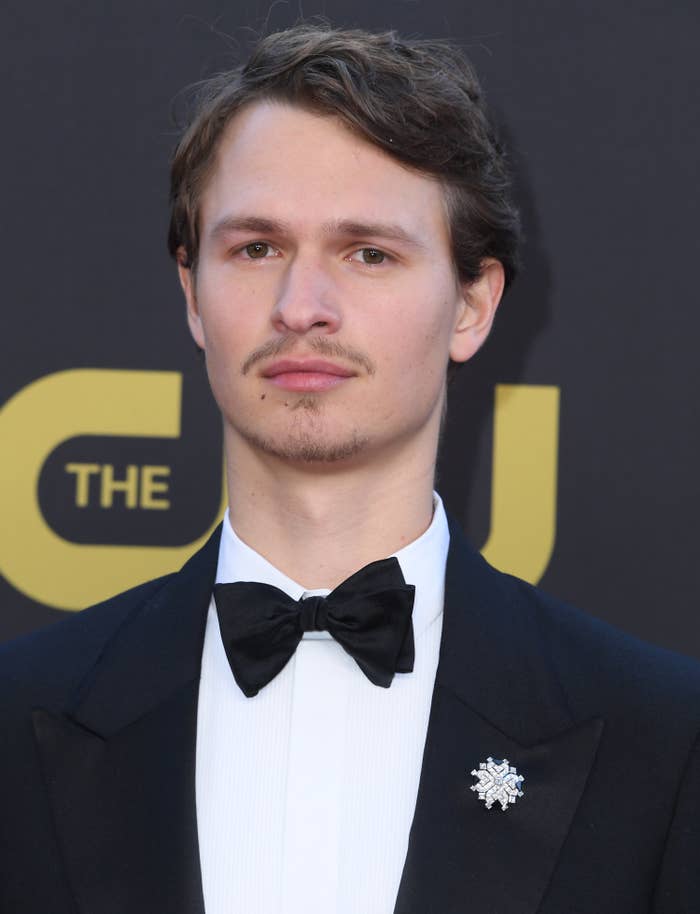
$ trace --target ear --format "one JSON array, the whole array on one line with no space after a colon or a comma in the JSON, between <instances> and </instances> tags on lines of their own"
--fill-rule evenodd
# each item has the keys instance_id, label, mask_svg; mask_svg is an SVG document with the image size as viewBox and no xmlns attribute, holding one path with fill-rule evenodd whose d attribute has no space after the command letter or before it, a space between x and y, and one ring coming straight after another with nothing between
<instances>
[{"instance_id":1,"label":"ear","mask_svg":"<svg viewBox=\"0 0 700 914\"><path fill-rule=\"evenodd\" d=\"M181 286L186 300L187 320L191 334L196 344L201 350L205 350L205 341L201 317L196 297L195 276L192 267L187 265L188 259L184 247L179 247L177 251L178 273Z\"/></svg>"},{"instance_id":2,"label":"ear","mask_svg":"<svg viewBox=\"0 0 700 914\"><path fill-rule=\"evenodd\" d=\"M482 261L480 275L474 282L461 284L461 296L457 311L457 317L450 347L450 359L456 362L465 362L476 353L488 336L502 295L505 283L505 274L501 262L493 258L486 258Z\"/></svg>"}]
</instances>

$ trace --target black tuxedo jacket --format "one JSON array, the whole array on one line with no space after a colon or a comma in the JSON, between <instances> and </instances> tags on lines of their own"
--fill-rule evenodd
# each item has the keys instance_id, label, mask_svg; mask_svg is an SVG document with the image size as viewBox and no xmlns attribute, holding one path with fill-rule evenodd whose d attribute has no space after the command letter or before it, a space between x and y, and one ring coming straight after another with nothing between
<instances>
[{"instance_id":1,"label":"black tuxedo jacket","mask_svg":"<svg viewBox=\"0 0 700 914\"><path fill-rule=\"evenodd\" d=\"M488 566L452 523L442 640L417 802L395 914L688 914L700 911L700 754L696 740L700 724L700 672L693 661L644 645ZM148 583L0 650L1 728L0 741L0 914L203 914L195 806L195 740L199 672L205 620L216 570L219 531L179 573ZM524 796L504 813L498 805L488 810L471 789L470 771L489 756L508 759L525 777Z\"/></svg>"}]
</instances>

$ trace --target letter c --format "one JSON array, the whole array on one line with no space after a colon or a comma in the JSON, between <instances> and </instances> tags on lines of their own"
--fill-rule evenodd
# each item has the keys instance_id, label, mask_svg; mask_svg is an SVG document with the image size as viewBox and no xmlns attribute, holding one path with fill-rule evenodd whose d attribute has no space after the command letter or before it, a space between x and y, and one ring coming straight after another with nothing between
<instances>
[{"instance_id":1,"label":"letter c","mask_svg":"<svg viewBox=\"0 0 700 914\"><path fill-rule=\"evenodd\" d=\"M3 443L4 471L0 481L0 497L6 522L0 524L0 548L5 576L16 589L37 601L63 610L78 610L147 579L176 570L203 544L225 509L227 487L223 484L219 515L209 531L195 541L180 547L117 546L72 544L55 533L43 519L38 500L38 479L47 457L62 441L84 435L179 438L182 377L176 372L85 369L58 372L36 380L15 394L0 411L0 439Z\"/></svg>"}]
</instances>

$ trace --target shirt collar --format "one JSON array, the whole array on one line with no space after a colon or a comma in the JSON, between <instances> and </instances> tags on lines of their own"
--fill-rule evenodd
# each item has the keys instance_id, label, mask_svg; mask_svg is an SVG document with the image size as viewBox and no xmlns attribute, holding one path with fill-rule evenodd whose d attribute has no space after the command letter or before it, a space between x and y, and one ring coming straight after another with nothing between
<instances>
[{"instance_id":1,"label":"shirt collar","mask_svg":"<svg viewBox=\"0 0 700 914\"><path fill-rule=\"evenodd\" d=\"M431 523L422 535L392 555L398 559L406 583L416 586L413 613L414 637L418 637L442 612L444 596L444 577L449 541L449 530L443 504L439 495L434 491L433 498L434 509ZM330 590L308 590L280 571L265 558L239 538L231 526L228 508L224 516L216 578L216 583L254 581L274 586L288 594L292 599L297 600L306 595L326 595ZM306 635L323 635L327 633L306 633Z\"/></svg>"}]
</instances>

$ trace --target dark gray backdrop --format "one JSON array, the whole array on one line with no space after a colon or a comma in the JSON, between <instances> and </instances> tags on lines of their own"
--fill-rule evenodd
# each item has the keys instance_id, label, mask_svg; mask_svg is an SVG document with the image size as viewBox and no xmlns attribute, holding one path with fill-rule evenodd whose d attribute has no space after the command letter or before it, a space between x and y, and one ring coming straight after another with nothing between
<instances>
[{"instance_id":1,"label":"dark gray backdrop","mask_svg":"<svg viewBox=\"0 0 700 914\"><path fill-rule=\"evenodd\" d=\"M491 341L454 383L438 487L477 545L483 545L489 529L492 408L496 383L557 385L561 393L557 528L554 552L540 586L646 639L700 656L696 520L698 509L697 298L695 272L699 258L697 166L700 156L697 44L700 12L683 2L500 0L368 3L364 0L304 4L157 0L123 4L11 0L4 13L0 44L2 76L3 275L2 400L8 400L41 376L67 369L102 368L179 371L184 377L183 428L180 440L98 438L64 442L44 465L37 491L46 524L66 539L86 543L181 544L203 533L216 513L220 481L220 431L199 363L186 330L180 293L165 248L168 156L175 140L170 111L180 88L238 59L255 35L322 12L335 24L397 29L405 34L456 38L473 60L512 150L527 236L523 274L505 300ZM77 510L61 469L67 460L171 465L171 511ZM61 617L64 612L33 601L4 579L1 584L0 637L7 638ZM22 457L5 434L1 450L6 466ZM47 574L40 554L35 555L37 577ZM3 525L12 530L12 511L3 511Z\"/></svg>"}]
</instances>

